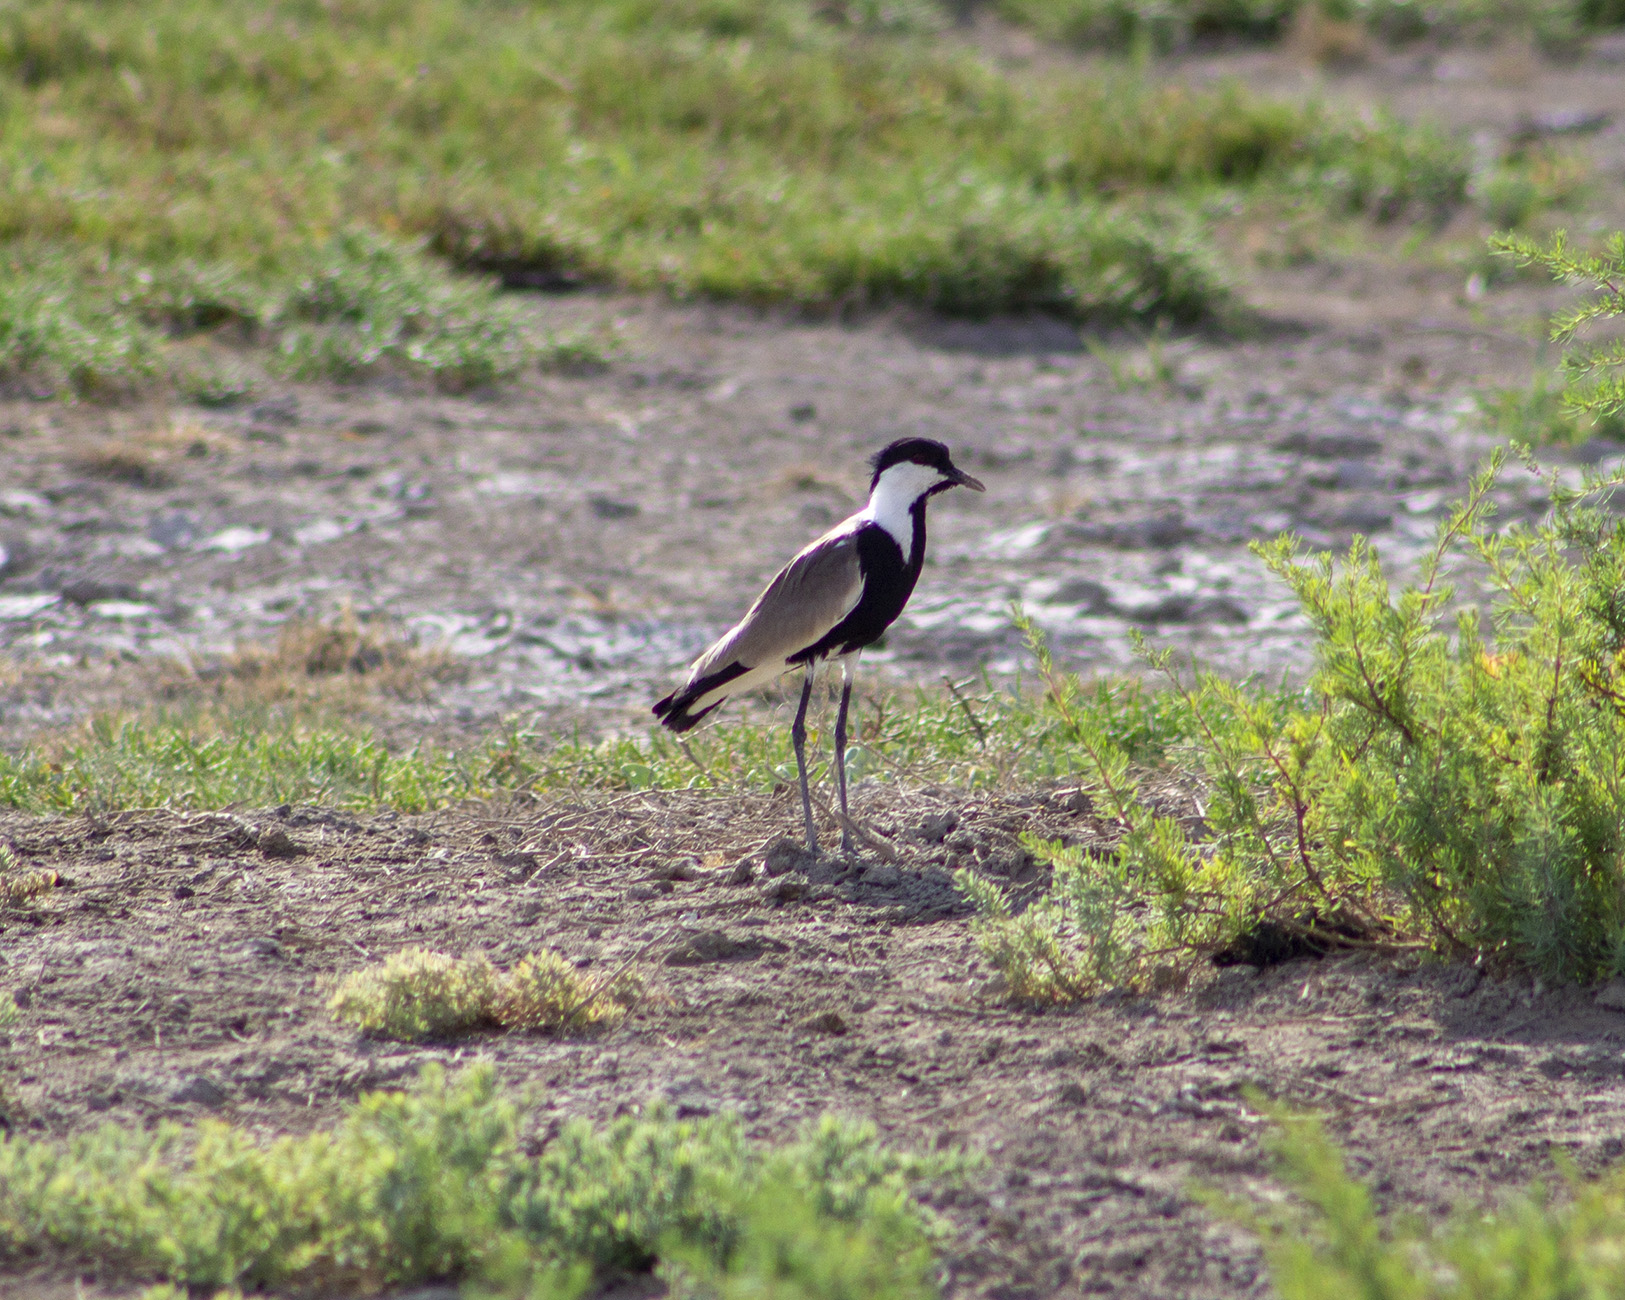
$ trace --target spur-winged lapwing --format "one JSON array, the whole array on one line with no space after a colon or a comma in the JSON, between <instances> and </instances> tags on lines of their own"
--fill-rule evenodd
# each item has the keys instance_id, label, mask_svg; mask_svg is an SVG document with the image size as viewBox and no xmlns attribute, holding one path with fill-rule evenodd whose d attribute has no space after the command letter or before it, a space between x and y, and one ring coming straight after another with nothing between
<instances>
[{"instance_id":1,"label":"spur-winged lapwing","mask_svg":"<svg viewBox=\"0 0 1625 1300\"><path fill-rule=\"evenodd\" d=\"M805 757L805 721L816 672L825 659L839 659L843 669L843 684L835 733L835 768L843 825L842 848L850 851L845 763L846 722L857 658L901 614L921 571L926 545L926 504L930 497L957 485L983 492L983 484L953 465L947 446L927 438L908 438L892 442L875 456L868 505L802 550L773 579L741 620L694 662L683 686L652 706L661 723L679 734L694 726L732 694L751 690L796 667L805 667L805 678L791 736L797 760L808 848L817 851Z\"/></svg>"}]
</instances>

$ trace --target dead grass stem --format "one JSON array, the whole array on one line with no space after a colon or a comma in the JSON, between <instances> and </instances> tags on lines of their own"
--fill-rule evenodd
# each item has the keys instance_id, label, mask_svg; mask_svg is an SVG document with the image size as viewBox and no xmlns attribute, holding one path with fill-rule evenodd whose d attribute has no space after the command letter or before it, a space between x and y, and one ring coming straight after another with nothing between
<instances>
[{"instance_id":1,"label":"dead grass stem","mask_svg":"<svg viewBox=\"0 0 1625 1300\"><path fill-rule=\"evenodd\" d=\"M459 679L465 670L453 654L441 648L425 648L391 624L362 620L349 607L330 620L295 618L283 626L273 644L241 645L218 661L169 666L159 694L169 699L196 698L231 709L297 704L312 705L364 705L370 695L415 702L431 698L438 684Z\"/></svg>"}]
</instances>

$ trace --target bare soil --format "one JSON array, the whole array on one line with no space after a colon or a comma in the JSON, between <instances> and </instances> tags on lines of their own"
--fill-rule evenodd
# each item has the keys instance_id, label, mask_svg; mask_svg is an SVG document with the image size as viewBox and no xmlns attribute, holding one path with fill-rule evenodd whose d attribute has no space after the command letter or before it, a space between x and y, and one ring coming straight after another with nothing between
<instances>
[{"instance_id":1,"label":"bare soil","mask_svg":"<svg viewBox=\"0 0 1625 1300\"><path fill-rule=\"evenodd\" d=\"M972 946L948 873L964 864L1027 888L1043 884L1014 837L1024 828L1088 841L1098 830L1073 790L974 799L949 790L903 794L871 782L859 797L885 853L805 862L773 846L792 814L791 799L642 794L408 819L293 807L248 814L131 813L99 820L3 817L0 832L30 864L61 872L65 884L32 906L0 917L1 977L29 1003L26 1024L1 1051L12 1126L63 1135L112 1119L136 1125L215 1114L269 1135L322 1123L360 1090L403 1083L425 1062L495 1061L504 1083L542 1097L529 1119L540 1139L565 1115L606 1119L626 1106L663 1099L689 1115L736 1109L753 1136L777 1140L829 1109L870 1117L898 1144L964 1144L987 1155L986 1169L935 1201L956 1229L944 1263L947 1296L1243 1297L1269 1293L1254 1244L1195 1203L1195 1186L1260 1192L1271 1176L1249 1090L1319 1110L1385 1205L1436 1213L1549 1174L1558 1149L1589 1171L1625 1153L1625 1018L1578 990L1546 991L1467 968L1360 954L1208 972L1190 992L1153 998L1108 996L1069 1011L1038 1015L1002 1007ZM364 1039L334 1022L323 1007L333 981L360 964L411 943L509 961L552 946L594 971L638 967L647 993L626 1023L602 1038L565 1040L511 1034L416 1047ZM7 1296L132 1295L138 1280L78 1273L43 1260L0 1273ZM254 846L280 828L298 856L274 856Z\"/></svg>"},{"instance_id":2,"label":"bare soil","mask_svg":"<svg viewBox=\"0 0 1625 1300\"><path fill-rule=\"evenodd\" d=\"M680 794L565 799L412 818L305 809L0 820L0 840L65 883L0 918L0 985L29 1004L0 1061L10 1123L41 1134L218 1113L268 1134L323 1123L360 1090L407 1080L424 1060L493 1059L511 1084L543 1089L535 1126L661 1097L696 1114L732 1106L769 1139L830 1108L872 1117L898 1143L963 1142L988 1154L987 1169L940 1204L957 1228L946 1263L948 1296L1242 1297L1269 1293L1254 1245L1192 1201L1193 1181L1246 1192L1270 1177L1247 1088L1318 1108L1385 1203L1433 1215L1548 1173L1560 1147L1588 1170L1625 1153L1625 1021L1580 990L1546 990L1464 968L1356 954L1205 973L1192 990L1151 999L1113 997L1045 1016L1004 1007L975 952L948 874L966 864L1028 889L1042 884L1014 835L1096 833L1065 792L910 790L866 782L856 806L887 848L730 884L798 820L790 798ZM606 329L618 342L609 367L456 398L396 385L270 388L238 408L101 408L9 402L0 409L0 715L7 745L152 698L166 662L198 664L345 608L394 622L457 657L463 672L370 706L390 736L468 737L513 714L604 732L626 727L787 556L861 499L864 456L904 433L942 437L990 486L933 505L931 561L911 608L865 671L895 684L1021 667L1006 602L1023 599L1073 668L1122 668L1136 627L1229 672L1302 670L1307 631L1245 547L1286 527L1329 547L1366 532L1402 567L1415 561L1440 511L1491 443L1471 403L1484 386L1524 384L1539 359L1539 322L1561 294L1526 281L1468 293L1464 256L1400 257L1404 230L1293 262L1290 224L1229 230L1263 323L1250 338L1089 339L1051 320L948 322L902 312L848 322L604 295L535 299L540 320ZM1288 51L1195 56L1170 64L1170 76L1240 75L1274 90L1427 113L1499 147L1541 114L1572 107L1615 117L1571 144L1594 160L1591 222L1620 225L1625 81L1609 43L1564 66L1509 47L1381 54L1333 76ZM625 1026L593 1041L507 1036L416 1048L358 1039L326 1016L325 988L355 966L415 942L506 962L550 944L601 970L635 960L649 992ZM46 1260L0 1280L7 1296L131 1295L135 1279L84 1277ZM1503 498L1510 516L1541 509L1540 490L1515 482ZM283 828L302 852L275 858L255 847L264 829Z\"/></svg>"}]
</instances>

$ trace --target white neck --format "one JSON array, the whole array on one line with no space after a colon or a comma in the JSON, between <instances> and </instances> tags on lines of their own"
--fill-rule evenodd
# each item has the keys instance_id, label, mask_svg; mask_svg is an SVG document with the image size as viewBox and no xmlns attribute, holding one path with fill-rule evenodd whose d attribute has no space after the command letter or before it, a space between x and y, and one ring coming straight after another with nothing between
<instances>
[{"instance_id":1,"label":"white neck","mask_svg":"<svg viewBox=\"0 0 1625 1300\"><path fill-rule=\"evenodd\" d=\"M912 462L901 462L886 469L876 483L868 503L857 518L873 522L886 530L897 542L907 561L913 563L913 522L910 511L928 490L945 479L936 469Z\"/></svg>"}]
</instances>

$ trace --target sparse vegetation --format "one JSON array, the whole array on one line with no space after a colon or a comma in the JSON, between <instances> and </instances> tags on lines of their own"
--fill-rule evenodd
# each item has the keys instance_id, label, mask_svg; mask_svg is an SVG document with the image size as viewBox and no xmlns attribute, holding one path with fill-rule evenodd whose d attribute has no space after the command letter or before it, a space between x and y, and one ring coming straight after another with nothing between
<instances>
[{"instance_id":1,"label":"sparse vegetation","mask_svg":"<svg viewBox=\"0 0 1625 1300\"><path fill-rule=\"evenodd\" d=\"M482 956L456 958L416 947L397 952L383 962L354 972L341 981L328 1002L334 1016L365 1033L402 1040L445 1038L490 1028L556 1033L607 1028L618 1022L637 995L636 978L627 973L606 980L582 974L559 953L548 951L530 954L504 974Z\"/></svg>"},{"instance_id":2,"label":"sparse vegetation","mask_svg":"<svg viewBox=\"0 0 1625 1300\"><path fill-rule=\"evenodd\" d=\"M621 1117L602 1129L572 1120L534 1157L524 1154L520 1110L497 1094L489 1067L475 1066L452 1078L429 1066L411 1091L365 1095L330 1129L261 1144L239 1128L209 1120L189 1134L170 1122L146 1131L114 1126L65 1142L14 1135L0 1143L0 1252L49 1251L77 1260L153 1272L179 1288L282 1285L368 1291L430 1279L466 1280L490 1295L573 1298L626 1274L653 1270L699 1283L698 1295L772 1294L907 1300L928 1297L932 1221L910 1193L923 1180L950 1176L965 1163L956 1155L916 1158L880 1146L872 1128L825 1118L782 1149L761 1150L748 1143L730 1115L683 1122L660 1110Z\"/></svg>"},{"instance_id":3,"label":"sparse vegetation","mask_svg":"<svg viewBox=\"0 0 1625 1300\"><path fill-rule=\"evenodd\" d=\"M272 645L243 645L221 659L169 664L159 685L159 695L180 707L204 708L230 714L252 709L288 706L294 711L310 706L330 711L362 701L371 691L401 699L428 698L436 684L461 678L467 670L447 650L422 646L385 621L363 622L348 608L329 620L293 618L283 624Z\"/></svg>"},{"instance_id":4,"label":"sparse vegetation","mask_svg":"<svg viewBox=\"0 0 1625 1300\"><path fill-rule=\"evenodd\" d=\"M1232 1198L1210 1197L1211 1205L1259 1233L1277 1292L1286 1300L1560 1300L1570 1297L1618 1295L1625 1289L1625 1172L1617 1169L1589 1182L1560 1165L1570 1195L1556 1198L1538 1185L1501 1205L1462 1207L1450 1222L1432 1227L1403 1215L1379 1217L1371 1190L1349 1176L1342 1157L1312 1116L1282 1116L1274 1143L1284 1180L1295 1194L1294 1202L1261 1210Z\"/></svg>"},{"instance_id":5,"label":"sparse vegetation","mask_svg":"<svg viewBox=\"0 0 1625 1300\"><path fill-rule=\"evenodd\" d=\"M589 741L539 735L519 725L463 750L449 750L425 743L394 748L336 712L328 695L308 709L299 690L267 709L261 699L243 700L232 687L227 705L195 704L139 717L104 716L72 735L0 757L0 807L65 811L160 806L195 808L313 802L358 809L385 807L413 813L472 798L554 789L769 789L796 776L793 754L783 725L741 720L676 741L664 733ZM947 781L974 787L1019 776L1037 778L1071 770L1071 756L1062 727L1025 690L982 688L875 697L858 705L848 769L855 779L872 772L921 781ZM1183 724L1184 708L1131 681L1110 681L1093 688L1112 703L1112 727L1130 753L1155 759ZM302 658L295 654L291 680L299 686ZM292 637L296 651L307 644L302 632Z\"/></svg>"}]
</instances>

